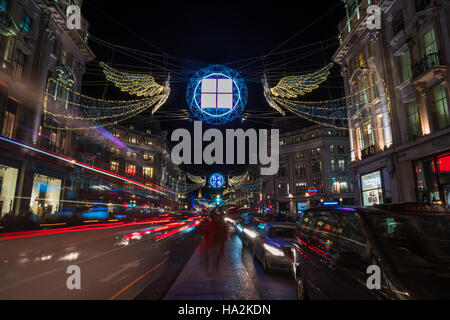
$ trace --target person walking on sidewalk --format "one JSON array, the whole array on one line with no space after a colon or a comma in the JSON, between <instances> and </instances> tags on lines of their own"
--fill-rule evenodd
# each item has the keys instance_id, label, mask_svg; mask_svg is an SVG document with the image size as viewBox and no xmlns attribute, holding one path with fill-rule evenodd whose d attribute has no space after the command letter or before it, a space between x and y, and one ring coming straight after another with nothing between
<instances>
[{"instance_id":1,"label":"person walking on sidewalk","mask_svg":"<svg viewBox=\"0 0 450 320\"><path fill-rule=\"evenodd\" d=\"M218 274L220 267L220 263L224 256L224 251L225 243L228 238L228 226L225 222L222 217L215 216L214 221L214 227L213 250L213 261L215 274Z\"/></svg>"}]
</instances>

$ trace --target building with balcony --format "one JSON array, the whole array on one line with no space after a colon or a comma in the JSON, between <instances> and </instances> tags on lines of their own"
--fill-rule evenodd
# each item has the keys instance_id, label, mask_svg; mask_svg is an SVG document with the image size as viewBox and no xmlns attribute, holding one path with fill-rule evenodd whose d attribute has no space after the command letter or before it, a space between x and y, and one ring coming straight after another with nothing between
<instances>
[{"instance_id":1,"label":"building with balcony","mask_svg":"<svg viewBox=\"0 0 450 320\"><path fill-rule=\"evenodd\" d=\"M74 143L77 147L77 152L83 163L95 166L102 169L119 174L149 187L155 187L160 190L159 186L174 191L181 189L186 182L185 177L180 168L172 163L166 142L166 133L156 134L150 128L145 131L135 129L134 124L127 127L118 125L108 129L86 131L76 136ZM121 200L116 196L108 200L116 201L120 200L125 203L136 200L140 204L145 204L151 207L167 206L173 209L184 209L187 201L185 196L169 192L164 195L150 190L144 190L139 186L102 178L85 170L76 169L70 177L71 184L70 191L86 200L94 200L106 195L112 190L116 190L115 194L120 193ZM178 208L178 199L184 199L180 203L180 207Z\"/></svg>"},{"instance_id":2,"label":"building with balcony","mask_svg":"<svg viewBox=\"0 0 450 320\"><path fill-rule=\"evenodd\" d=\"M346 131L332 129L316 125L312 127L280 133L280 167L277 175L263 177L263 189L261 200L265 208L271 208L279 212L293 215L307 208L317 206L324 202L334 201L346 204L353 204L353 185L348 168L350 161L350 150L349 139ZM309 188L314 188L316 192L308 193Z\"/></svg>"},{"instance_id":3,"label":"building with balcony","mask_svg":"<svg viewBox=\"0 0 450 320\"><path fill-rule=\"evenodd\" d=\"M339 25L340 46L332 59L341 66L348 103L349 130L351 150L351 170L354 176L354 187L357 204L370 205L388 202L419 201L449 203L450 181L448 177L450 166L450 120L449 115L448 64L450 60L450 3L445 0L345 0L346 16ZM381 15L381 29L369 28L367 8L371 5L378 5Z\"/></svg>"},{"instance_id":4,"label":"building with balcony","mask_svg":"<svg viewBox=\"0 0 450 320\"><path fill-rule=\"evenodd\" d=\"M0 0L0 135L6 139L13 139L32 146L63 154L68 154L74 134L66 131L48 129L42 125L43 103L48 78L52 77L63 82L74 90L80 90L86 63L96 58L87 43L87 22L81 16L81 29L71 30L67 28L66 7L71 4L82 5L82 1L18 0ZM21 149L4 140L0 144L0 215L22 213L31 209L34 213L45 211L52 213L56 211L62 198L66 175L71 166L55 166L54 162L44 160L29 149Z\"/></svg>"}]
</instances>

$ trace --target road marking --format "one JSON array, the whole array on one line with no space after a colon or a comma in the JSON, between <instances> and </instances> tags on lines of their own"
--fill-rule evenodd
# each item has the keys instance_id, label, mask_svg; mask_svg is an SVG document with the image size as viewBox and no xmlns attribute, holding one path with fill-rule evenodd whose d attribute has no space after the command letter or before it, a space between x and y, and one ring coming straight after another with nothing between
<instances>
[{"instance_id":1,"label":"road marking","mask_svg":"<svg viewBox=\"0 0 450 320\"><path fill-rule=\"evenodd\" d=\"M145 273L129 284L115 294L111 297L110 296L109 300L113 300L116 298L125 291L143 278L151 273L158 268L167 261L169 257L166 257L163 261Z\"/></svg>"},{"instance_id":2,"label":"road marking","mask_svg":"<svg viewBox=\"0 0 450 320\"><path fill-rule=\"evenodd\" d=\"M40 224L40 228L41 227L57 226L66 225L66 223L55 223L53 224Z\"/></svg>"}]
</instances>

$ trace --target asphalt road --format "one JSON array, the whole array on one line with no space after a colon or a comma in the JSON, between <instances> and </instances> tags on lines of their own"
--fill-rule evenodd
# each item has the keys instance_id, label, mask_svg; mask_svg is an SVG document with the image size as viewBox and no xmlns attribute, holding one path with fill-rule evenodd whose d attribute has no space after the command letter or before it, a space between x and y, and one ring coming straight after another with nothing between
<instances>
[{"instance_id":1,"label":"asphalt road","mask_svg":"<svg viewBox=\"0 0 450 320\"><path fill-rule=\"evenodd\" d=\"M36 236L36 232L19 234L10 235L0 234L0 299L48 299L65 300L82 299L95 300L118 299L135 299L141 292L146 291L150 299L160 299L171 285L170 273L177 268L181 268L195 248L199 238L196 229L179 230L181 228L192 225L192 221L178 222L171 221L162 223L144 223L111 227L107 225L94 230L73 230L63 227L64 232L58 233L58 230L52 230L48 234ZM68 290L67 281L73 275L67 273L68 266L79 266L81 289ZM157 228L165 229L159 233ZM152 286L158 290L149 290ZM177 256L182 251L183 255Z\"/></svg>"},{"instance_id":2,"label":"asphalt road","mask_svg":"<svg viewBox=\"0 0 450 320\"><path fill-rule=\"evenodd\" d=\"M201 240L201 234L195 220L173 219L169 221L157 220L123 224L112 223L87 225L81 227L10 233L0 233L0 300L18 299L61 300L96 300L119 299L157 300L163 298L182 272ZM221 287L225 294L231 288L241 291L250 290L252 294L243 291L229 297L243 298L248 296L252 299L273 300L295 299L295 284L289 274L265 274L259 262L254 260L250 251L243 247L239 238L232 230L228 242L228 262L233 269L242 271L246 278L220 277ZM70 290L67 285L68 279L73 275L66 272L71 265L79 267L81 288Z\"/></svg>"}]
</instances>

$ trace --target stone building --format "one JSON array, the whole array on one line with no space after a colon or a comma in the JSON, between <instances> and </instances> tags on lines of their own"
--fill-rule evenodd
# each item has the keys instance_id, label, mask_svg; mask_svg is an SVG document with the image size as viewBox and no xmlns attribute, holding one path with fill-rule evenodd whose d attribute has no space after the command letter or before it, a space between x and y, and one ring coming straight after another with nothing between
<instances>
[{"instance_id":1,"label":"stone building","mask_svg":"<svg viewBox=\"0 0 450 320\"><path fill-rule=\"evenodd\" d=\"M50 151L66 154L73 138L73 133L47 129L42 126L42 106L48 77L60 78L70 85L73 90L80 90L86 63L95 58L87 43L88 36L86 20L81 16L81 29L71 30L67 28L66 8L70 4L82 5L82 1L5 0L0 0L0 132L2 140L0 144L0 215L23 213L31 208L34 212L39 208L45 207L50 213L55 211L61 198L61 192L68 167L55 168L55 164L41 159L30 149L14 147L11 139L33 146L45 148Z\"/></svg>"},{"instance_id":2,"label":"stone building","mask_svg":"<svg viewBox=\"0 0 450 320\"><path fill-rule=\"evenodd\" d=\"M388 202L421 201L449 204L450 178L450 117L449 113L448 66L450 59L450 3L445 0L345 0L346 16L339 25L340 46L332 59L341 66L348 103L351 162L350 168L353 173L356 204L369 205ZM380 10L380 29L373 28L368 21L373 15L366 9L371 5L376 5Z\"/></svg>"},{"instance_id":3,"label":"stone building","mask_svg":"<svg viewBox=\"0 0 450 320\"><path fill-rule=\"evenodd\" d=\"M263 192L261 198L265 210L277 211L292 214L297 213L307 208L331 201L346 204L353 204L352 181L348 169L350 161L349 152L349 139L346 131L327 128L316 125L312 127L280 133L280 167L277 175L263 177ZM317 192L307 192L313 189Z\"/></svg>"}]
</instances>

